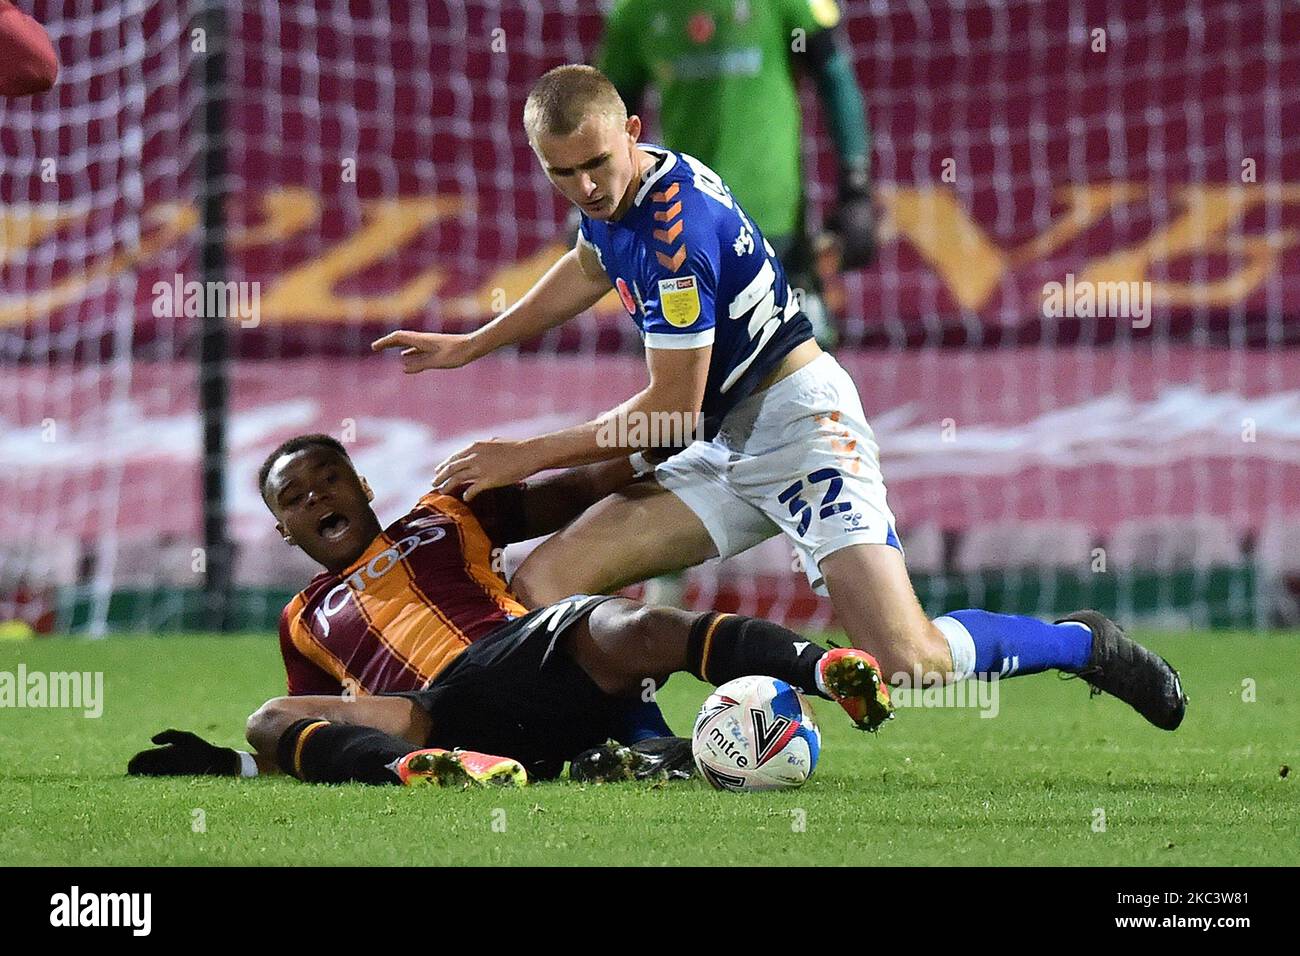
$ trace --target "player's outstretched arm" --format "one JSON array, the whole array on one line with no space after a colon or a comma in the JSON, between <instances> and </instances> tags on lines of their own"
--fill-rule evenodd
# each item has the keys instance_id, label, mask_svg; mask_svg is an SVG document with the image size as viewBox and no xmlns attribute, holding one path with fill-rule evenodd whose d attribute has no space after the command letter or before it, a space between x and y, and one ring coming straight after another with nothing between
<instances>
[{"instance_id":1,"label":"player's outstretched arm","mask_svg":"<svg viewBox=\"0 0 1300 956\"><path fill-rule=\"evenodd\" d=\"M685 444L696 438L712 349L711 345L690 349L647 349L651 380L648 386L620 406L587 423L522 441L494 439L475 443L449 457L435 470L434 487L445 494L461 493L467 502L486 490L510 485L542 471L617 459L665 444Z\"/></svg>"},{"instance_id":2,"label":"player's outstretched arm","mask_svg":"<svg viewBox=\"0 0 1300 956\"><path fill-rule=\"evenodd\" d=\"M692 349L647 348L646 352L651 384L615 408L587 423L522 442L525 453L542 465L538 469L570 466L611 459L670 446L683 446L698 437L699 421L712 353L711 345Z\"/></svg>"},{"instance_id":3,"label":"player's outstretched arm","mask_svg":"<svg viewBox=\"0 0 1300 956\"><path fill-rule=\"evenodd\" d=\"M530 339L560 325L593 306L611 287L604 270L592 271L583 265L577 250L570 250L556 262L518 302L496 319L472 333L462 335L401 330L390 333L372 343L374 352L400 346L404 372L411 374L430 369L458 368L501 347Z\"/></svg>"},{"instance_id":4,"label":"player's outstretched arm","mask_svg":"<svg viewBox=\"0 0 1300 956\"><path fill-rule=\"evenodd\" d=\"M475 498L471 504L474 514L494 543L500 546L556 532L602 498L636 480L637 474L627 456L617 459L564 470L536 478L525 483L490 490Z\"/></svg>"}]
</instances>

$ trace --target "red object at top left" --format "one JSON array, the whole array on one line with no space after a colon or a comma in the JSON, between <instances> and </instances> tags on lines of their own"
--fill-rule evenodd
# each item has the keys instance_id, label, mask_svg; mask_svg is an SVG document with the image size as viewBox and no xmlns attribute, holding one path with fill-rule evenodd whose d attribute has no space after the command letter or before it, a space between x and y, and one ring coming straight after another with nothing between
<instances>
[{"instance_id":1,"label":"red object at top left","mask_svg":"<svg viewBox=\"0 0 1300 956\"><path fill-rule=\"evenodd\" d=\"M23 96L45 92L53 86L59 70L58 59L50 39L40 24L7 0L0 0L0 96Z\"/></svg>"}]
</instances>

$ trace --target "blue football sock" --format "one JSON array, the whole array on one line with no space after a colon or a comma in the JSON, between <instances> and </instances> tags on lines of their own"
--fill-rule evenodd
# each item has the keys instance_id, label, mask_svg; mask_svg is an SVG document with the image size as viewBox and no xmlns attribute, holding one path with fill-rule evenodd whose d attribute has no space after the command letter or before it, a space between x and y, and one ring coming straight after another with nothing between
<instances>
[{"instance_id":1,"label":"blue football sock","mask_svg":"<svg viewBox=\"0 0 1300 956\"><path fill-rule=\"evenodd\" d=\"M1005 677L1036 673L1053 668L1076 673L1086 665L1091 653L1092 631L1080 623L1051 624L1031 617L993 613L977 609L966 609L951 612L935 621L947 638L953 653L954 671L962 676L972 673L984 677L994 674Z\"/></svg>"},{"instance_id":2,"label":"blue football sock","mask_svg":"<svg viewBox=\"0 0 1300 956\"><path fill-rule=\"evenodd\" d=\"M615 735L615 739L626 745L630 745L653 737L670 737L674 735L662 714L657 702L656 701L629 703L623 728Z\"/></svg>"}]
</instances>

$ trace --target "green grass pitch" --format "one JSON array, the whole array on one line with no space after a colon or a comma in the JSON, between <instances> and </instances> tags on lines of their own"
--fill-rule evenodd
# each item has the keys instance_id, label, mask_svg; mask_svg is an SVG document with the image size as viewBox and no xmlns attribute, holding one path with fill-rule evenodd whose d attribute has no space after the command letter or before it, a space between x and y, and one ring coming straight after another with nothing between
<instances>
[{"instance_id":1,"label":"green grass pitch","mask_svg":"<svg viewBox=\"0 0 1300 956\"><path fill-rule=\"evenodd\" d=\"M125 762L157 729L191 729L221 743L238 744L246 714L283 687L276 643L269 636L66 639L0 643L0 671L103 671L104 714L96 720L68 710L0 709L0 865L462 864L787 864L1294 865L1298 775L1282 770L1300 761L1300 696L1293 685L1300 670L1300 642L1295 635L1165 634L1145 637L1181 669L1191 702L1185 726L1173 734L1157 731L1111 697L1089 700L1085 685L1046 674L1002 683L997 718L981 718L975 709L905 709L875 737L854 731L836 706L816 703L825 743L817 775L797 792L740 795L710 791L703 784L575 786L561 781L512 792L308 786L286 778L149 780L125 778ZM677 675L660 696L671 723L684 732L705 695L704 686Z\"/></svg>"}]
</instances>

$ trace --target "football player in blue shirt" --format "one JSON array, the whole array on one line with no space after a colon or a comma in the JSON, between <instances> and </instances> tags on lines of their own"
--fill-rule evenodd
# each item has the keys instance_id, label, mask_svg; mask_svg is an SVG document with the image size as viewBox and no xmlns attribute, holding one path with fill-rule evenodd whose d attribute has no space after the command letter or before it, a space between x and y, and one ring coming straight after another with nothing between
<instances>
[{"instance_id":1,"label":"football player in blue shirt","mask_svg":"<svg viewBox=\"0 0 1300 956\"><path fill-rule=\"evenodd\" d=\"M434 485L470 499L484 490L514 483L540 471L628 456L633 469L654 474L604 499L535 550L518 569L511 586L531 608L579 593L603 593L718 556L731 557L780 532L791 539L815 591L828 595L854 647L877 656L870 664L896 685L1020 675L1055 669L1074 674L1129 703L1153 724L1172 731L1183 720L1185 698L1175 669L1096 611L1080 611L1056 623L968 608L930 620L912 590L879 466L877 446L852 378L815 341L774 253L716 174L692 157L637 142L642 129L603 74L589 66L568 65L547 72L530 91L523 116L528 139L552 184L583 213L578 241L511 309L470 335L396 331L373 343L376 350L400 345L406 372L461 366L503 346L535 337L592 307L613 285L645 339L649 386L594 421L527 440L478 441L440 464ZM695 440L653 467L644 456L665 432ZM762 162L762 143L754 143L754 162Z\"/></svg>"}]
</instances>

